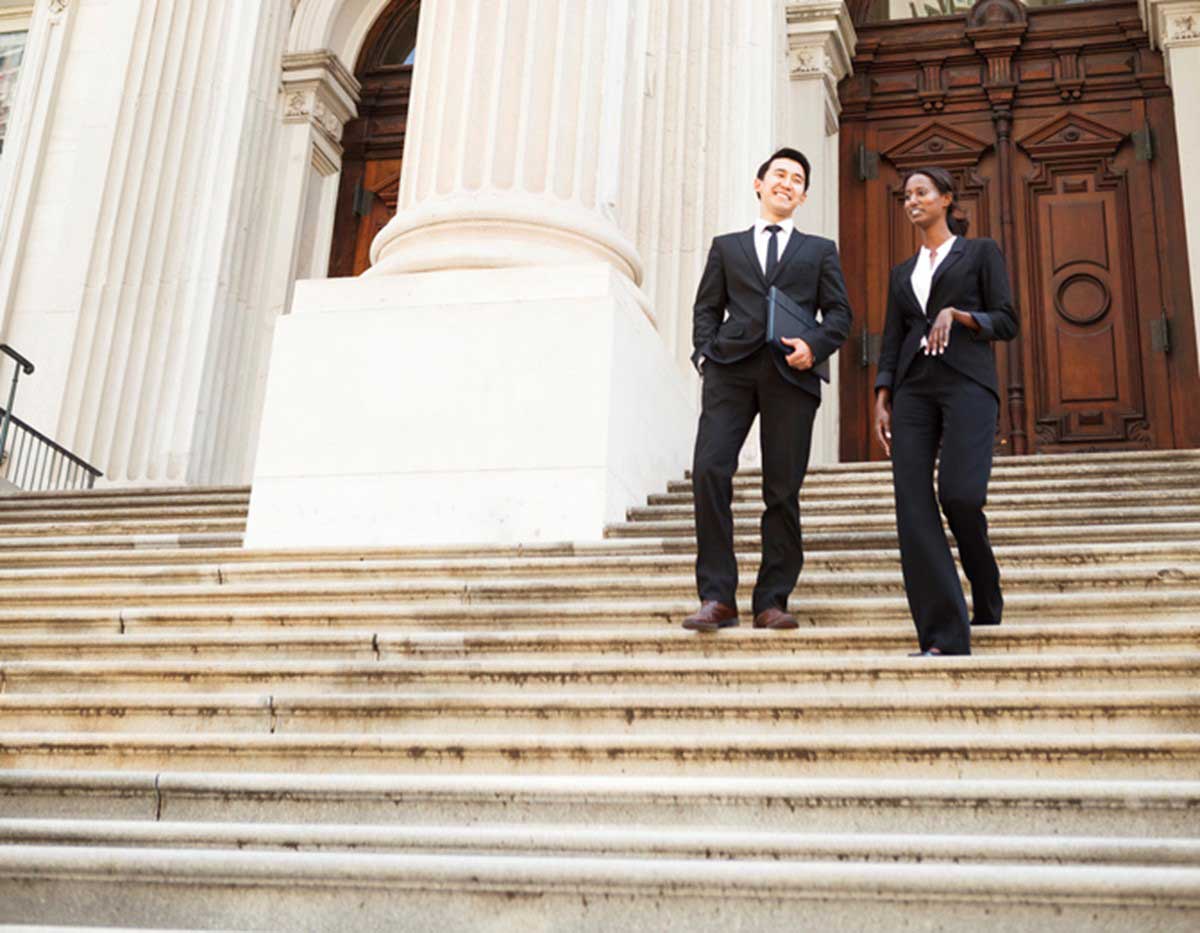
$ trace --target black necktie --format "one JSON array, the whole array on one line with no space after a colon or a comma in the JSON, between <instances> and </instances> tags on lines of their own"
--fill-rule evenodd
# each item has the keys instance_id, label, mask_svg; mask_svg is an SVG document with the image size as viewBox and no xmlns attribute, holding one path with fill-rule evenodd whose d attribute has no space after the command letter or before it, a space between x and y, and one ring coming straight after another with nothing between
<instances>
[{"instance_id":1,"label":"black necktie","mask_svg":"<svg viewBox=\"0 0 1200 933\"><path fill-rule=\"evenodd\" d=\"M778 235L782 228L778 225L773 224L765 227L765 230L771 233L767 249L766 260L766 277L769 281L774 273L778 264Z\"/></svg>"}]
</instances>

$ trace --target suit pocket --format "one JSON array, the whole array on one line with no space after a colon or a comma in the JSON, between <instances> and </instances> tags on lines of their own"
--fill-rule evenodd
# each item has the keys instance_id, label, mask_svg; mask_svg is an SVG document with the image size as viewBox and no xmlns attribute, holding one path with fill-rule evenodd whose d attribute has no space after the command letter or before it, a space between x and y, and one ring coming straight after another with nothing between
<instances>
[{"instance_id":1,"label":"suit pocket","mask_svg":"<svg viewBox=\"0 0 1200 933\"><path fill-rule=\"evenodd\" d=\"M745 332L745 328L743 324L730 321L726 321L717 329L716 338L717 341L733 339L743 336Z\"/></svg>"}]
</instances>

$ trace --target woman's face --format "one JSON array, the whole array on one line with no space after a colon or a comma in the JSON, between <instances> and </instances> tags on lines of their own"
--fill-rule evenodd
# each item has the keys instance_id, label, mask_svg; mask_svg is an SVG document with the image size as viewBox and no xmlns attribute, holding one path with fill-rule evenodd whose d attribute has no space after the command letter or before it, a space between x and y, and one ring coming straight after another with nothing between
<instances>
[{"instance_id":1,"label":"woman's face","mask_svg":"<svg viewBox=\"0 0 1200 933\"><path fill-rule=\"evenodd\" d=\"M904 209L911 222L920 227L925 227L936 222L944 217L953 199L951 195L940 192L930 178L923 174L918 173L911 176L905 183L905 192Z\"/></svg>"}]
</instances>

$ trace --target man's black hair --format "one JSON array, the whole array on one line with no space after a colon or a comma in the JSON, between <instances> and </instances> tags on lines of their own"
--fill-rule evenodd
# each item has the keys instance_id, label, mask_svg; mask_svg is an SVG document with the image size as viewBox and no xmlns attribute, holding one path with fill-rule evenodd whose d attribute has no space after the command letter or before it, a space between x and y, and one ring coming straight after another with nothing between
<instances>
[{"instance_id":1,"label":"man's black hair","mask_svg":"<svg viewBox=\"0 0 1200 933\"><path fill-rule=\"evenodd\" d=\"M776 159L783 158L798 162L803 168L805 177L804 192L808 191L811 184L811 173L810 164L805 155L798 150L788 147L784 147L777 150L759 167L756 177L760 180L764 179L771 164Z\"/></svg>"}]
</instances>

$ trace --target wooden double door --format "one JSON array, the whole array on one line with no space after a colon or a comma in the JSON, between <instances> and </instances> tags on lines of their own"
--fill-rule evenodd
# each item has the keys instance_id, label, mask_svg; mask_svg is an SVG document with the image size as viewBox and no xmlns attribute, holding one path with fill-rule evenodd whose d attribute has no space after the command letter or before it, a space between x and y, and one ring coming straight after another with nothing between
<instances>
[{"instance_id":1,"label":"wooden double door","mask_svg":"<svg viewBox=\"0 0 1200 933\"><path fill-rule=\"evenodd\" d=\"M1002 397L997 451L1015 453L1186 447L1200 443L1196 347L1188 274L1172 103L1159 54L1150 49L1134 2L1103 2L1028 10L1013 0L981 0L967 16L860 27L854 74L842 86L840 240L858 330L841 354L842 459L882 458L871 428L876 364L885 313L889 269L917 250L916 233L901 210L903 173L923 165L940 165L954 174L971 235L995 238L1007 257L1022 331L1016 342L996 345Z\"/></svg>"},{"instance_id":2,"label":"wooden double door","mask_svg":"<svg viewBox=\"0 0 1200 933\"><path fill-rule=\"evenodd\" d=\"M330 276L359 275L369 267L369 250L372 240L396 212L413 68L419 8L419 0L393 0L373 24L354 69L361 86L358 117L347 124L343 139L343 163L329 268Z\"/></svg>"}]
</instances>

